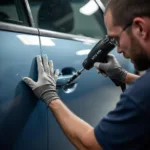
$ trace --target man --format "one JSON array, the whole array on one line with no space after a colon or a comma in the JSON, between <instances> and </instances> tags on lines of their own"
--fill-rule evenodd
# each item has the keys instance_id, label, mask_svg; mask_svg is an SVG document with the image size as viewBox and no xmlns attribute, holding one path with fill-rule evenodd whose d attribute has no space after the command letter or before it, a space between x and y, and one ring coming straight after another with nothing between
<instances>
[{"instance_id":1,"label":"man","mask_svg":"<svg viewBox=\"0 0 150 150\"><path fill-rule=\"evenodd\" d=\"M132 83L129 87L121 96L120 100L117 105L115 109L106 115L95 128L94 128L84 121L72 113L62 102L57 94L56 89L56 80L58 75L58 71L54 72L53 67L53 63L51 60L48 64L48 60L46 56L42 59L44 60L43 65L40 56L37 57L38 69L39 76L37 82L35 82L31 79L26 77L24 80L32 89L37 97L41 99L49 106L64 132L77 149L82 150L137 150L150 149L150 123L149 119L150 115L150 71L150 48L150 0L111 0L108 4L106 9L105 16L105 22L109 36L115 38L118 45L118 52L123 54L125 58L130 58L134 65L139 71L146 70L148 71L141 77L139 79L138 76L129 73L120 67L117 61L112 55L108 56L108 63L104 64L99 63L95 63L95 67L99 70L103 70L107 76L118 79L123 82L128 83ZM138 79L133 82L131 82L135 79Z\"/></svg>"}]
</instances>

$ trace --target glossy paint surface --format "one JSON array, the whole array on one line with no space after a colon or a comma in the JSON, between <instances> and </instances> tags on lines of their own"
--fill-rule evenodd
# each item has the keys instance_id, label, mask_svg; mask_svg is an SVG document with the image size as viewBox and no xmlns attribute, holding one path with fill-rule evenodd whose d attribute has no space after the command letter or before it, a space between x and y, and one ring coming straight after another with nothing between
<instances>
[{"instance_id":1,"label":"glossy paint surface","mask_svg":"<svg viewBox=\"0 0 150 150\"><path fill-rule=\"evenodd\" d=\"M37 78L37 73L36 66L35 57L41 53L40 51L39 40L38 36L10 32L0 31L0 91L0 150L11 150L13 149L17 150L24 149L28 150L33 149L38 149L42 150L47 148L47 111L46 107L42 102L37 100L32 92L29 87L25 85L23 81L22 82L23 77L27 76L32 77L35 81ZM34 39L34 42L30 43L30 39Z\"/></svg>"}]
</instances>

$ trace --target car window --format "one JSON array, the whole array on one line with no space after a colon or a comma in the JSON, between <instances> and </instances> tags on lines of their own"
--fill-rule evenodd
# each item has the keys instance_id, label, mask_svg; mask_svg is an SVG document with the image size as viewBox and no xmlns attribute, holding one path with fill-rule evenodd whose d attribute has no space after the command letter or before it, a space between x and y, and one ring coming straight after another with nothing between
<instances>
[{"instance_id":1,"label":"car window","mask_svg":"<svg viewBox=\"0 0 150 150\"><path fill-rule=\"evenodd\" d=\"M35 23L38 28L55 31L60 32L86 36L91 37L98 38L103 37L106 33L105 25L104 24L103 15L97 3L93 0L29 0L29 2Z\"/></svg>"},{"instance_id":2,"label":"car window","mask_svg":"<svg viewBox=\"0 0 150 150\"><path fill-rule=\"evenodd\" d=\"M0 20L1 22L5 22L10 23L23 25L23 24L27 25L27 22L26 22L22 7L22 6L20 2L20 0L0 0Z\"/></svg>"}]
</instances>

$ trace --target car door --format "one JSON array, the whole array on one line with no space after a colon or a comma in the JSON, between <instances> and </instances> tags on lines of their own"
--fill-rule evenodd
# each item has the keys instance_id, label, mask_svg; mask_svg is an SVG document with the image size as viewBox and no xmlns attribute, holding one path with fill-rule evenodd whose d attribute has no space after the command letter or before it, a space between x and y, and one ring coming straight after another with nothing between
<instances>
[{"instance_id":1,"label":"car door","mask_svg":"<svg viewBox=\"0 0 150 150\"><path fill-rule=\"evenodd\" d=\"M120 88L115 87L113 83L109 79L102 76L96 73L95 69L91 69L90 71L84 71L80 77L72 84L64 89L63 86L65 82L77 71L81 69L83 60L84 60L89 52L93 47L101 38L105 36L106 30L104 24L103 12L100 6L103 6L100 1L88 0L45 0L46 1L38 0L29 0L29 2L36 27L39 28L42 55L47 54L49 59L53 59L55 69L60 69L61 72L59 78L58 76L57 85L58 93L63 102L77 115L89 123L94 127L106 113L114 108L115 104L119 100L119 96L121 92ZM67 150L71 150L75 149L70 143L62 131L60 127L56 121L51 111L48 111L48 150L59 150L63 149ZM120 58L118 54L113 50L113 54L117 57L124 68L131 71L133 67L130 67L129 62L125 61L122 57Z\"/></svg>"},{"instance_id":2,"label":"car door","mask_svg":"<svg viewBox=\"0 0 150 150\"><path fill-rule=\"evenodd\" d=\"M24 84L22 80L24 76L29 76L36 80L37 78L37 74L35 58L37 55L41 55L39 40L39 33L37 29L30 27L34 25L33 24L32 18L29 17L28 3L26 1L14 0L1 0L0 3L0 150L28 150L35 149L42 150L47 149L47 110L45 105L41 102L37 100L32 92L29 87Z\"/></svg>"}]
</instances>

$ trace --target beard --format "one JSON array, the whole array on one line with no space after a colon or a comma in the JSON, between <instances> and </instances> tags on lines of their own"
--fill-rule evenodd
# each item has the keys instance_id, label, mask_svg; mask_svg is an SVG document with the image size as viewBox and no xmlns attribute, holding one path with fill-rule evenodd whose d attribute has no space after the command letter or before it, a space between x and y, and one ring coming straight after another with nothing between
<instances>
[{"instance_id":1,"label":"beard","mask_svg":"<svg viewBox=\"0 0 150 150\"><path fill-rule=\"evenodd\" d=\"M137 69L139 71L143 71L147 70L150 66L150 61L149 57L147 53L147 50L144 48L142 46L136 38L132 35L130 36L131 40L131 44L130 53L130 58L134 65L135 69Z\"/></svg>"}]
</instances>

